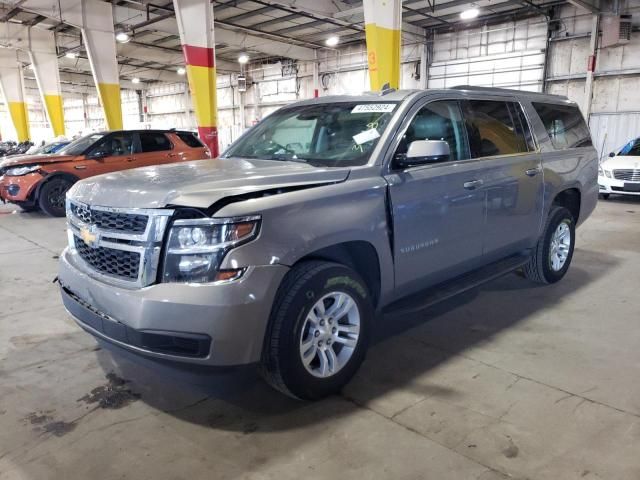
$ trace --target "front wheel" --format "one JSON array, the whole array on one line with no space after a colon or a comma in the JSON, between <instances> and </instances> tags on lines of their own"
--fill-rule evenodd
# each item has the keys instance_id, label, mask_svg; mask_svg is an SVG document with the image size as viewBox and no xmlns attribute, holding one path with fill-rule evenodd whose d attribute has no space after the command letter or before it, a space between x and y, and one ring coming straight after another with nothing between
<instances>
[{"instance_id":1,"label":"front wheel","mask_svg":"<svg viewBox=\"0 0 640 480\"><path fill-rule=\"evenodd\" d=\"M575 243L575 220L569 210L563 207L555 206L551 210L543 233L529 261L524 268L524 273L527 278L535 282L547 284L554 283L561 280L568 270L572 259Z\"/></svg>"},{"instance_id":2,"label":"front wheel","mask_svg":"<svg viewBox=\"0 0 640 480\"><path fill-rule=\"evenodd\" d=\"M66 194L73 184L73 182L66 178L61 177L57 177L46 182L40 189L38 201L41 210L51 217L65 217L65 204Z\"/></svg>"},{"instance_id":3,"label":"front wheel","mask_svg":"<svg viewBox=\"0 0 640 480\"><path fill-rule=\"evenodd\" d=\"M605 200L608 200L610 196L610 194L608 193L604 193L600 194L600 197Z\"/></svg>"},{"instance_id":4,"label":"front wheel","mask_svg":"<svg viewBox=\"0 0 640 480\"><path fill-rule=\"evenodd\" d=\"M320 261L309 261L297 265L288 273L279 289L272 311L263 353L261 372L266 381L277 390L295 398L311 400L318 399L337 392L351 379L364 359L368 344L369 333L374 311L369 291L360 276L348 267L336 263Z\"/></svg>"}]
</instances>

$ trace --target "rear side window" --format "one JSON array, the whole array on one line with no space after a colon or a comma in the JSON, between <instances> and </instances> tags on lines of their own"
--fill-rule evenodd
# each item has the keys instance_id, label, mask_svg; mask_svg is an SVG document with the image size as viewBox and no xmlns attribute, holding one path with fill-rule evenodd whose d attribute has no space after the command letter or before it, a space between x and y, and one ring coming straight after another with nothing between
<instances>
[{"instance_id":1,"label":"rear side window","mask_svg":"<svg viewBox=\"0 0 640 480\"><path fill-rule=\"evenodd\" d=\"M542 121L554 147L556 150L592 146L592 142L588 128L578 107L571 105L561 105L541 103L533 103L533 106Z\"/></svg>"},{"instance_id":2,"label":"rear side window","mask_svg":"<svg viewBox=\"0 0 640 480\"><path fill-rule=\"evenodd\" d=\"M466 123L470 149L473 158L524 153L529 151L526 138L525 128L517 114L518 105L513 102L472 100L463 102L465 122Z\"/></svg>"},{"instance_id":3,"label":"rear side window","mask_svg":"<svg viewBox=\"0 0 640 480\"><path fill-rule=\"evenodd\" d=\"M156 132L142 132L139 134L141 147L142 152L151 152L171 150L172 146L170 142L166 136L162 133Z\"/></svg>"},{"instance_id":4,"label":"rear side window","mask_svg":"<svg viewBox=\"0 0 640 480\"><path fill-rule=\"evenodd\" d=\"M188 146L194 148L203 148L203 145L194 133L188 132L176 132L176 134L180 139L183 142Z\"/></svg>"}]
</instances>

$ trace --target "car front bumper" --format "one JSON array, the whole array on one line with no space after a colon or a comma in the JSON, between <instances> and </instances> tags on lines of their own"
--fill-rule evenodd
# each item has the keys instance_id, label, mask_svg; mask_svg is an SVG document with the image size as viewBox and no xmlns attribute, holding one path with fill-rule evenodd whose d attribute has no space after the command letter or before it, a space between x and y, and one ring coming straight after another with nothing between
<instances>
[{"instance_id":1,"label":"car front bumper","mask_svg":"<svg viewBox=\"0 0 640 480\"><path fill-rule=\"evenodd\" d=\"M39 172L34 172L29 174L21 176L11 176L5 175L0 177L0 199L5 202L24 202L28 201L31 194L37 186L40 181L44 178Z\"/></svg>"},{"instance_id":2,"label":"car front bumper","mask_svg":"<svg viewBox=\"0 0 640 480\"><path fill-rule=\"evenodd\" d=\"M99 281L84 270L77 255L66 249L60 257L59 276L62 298L67 310L82 328L97 337L144 356L172 361L214 366L231 366L248 364L259 361L272 304L278 287L289 267L278 265L250 267L242 278L233 282L217 284L159 284L139 289L124 289Z\"/></svg>"},{"instance_id":3,"label":"car front bumper","mask_svg":"<svg viewBox=\"0 0 640 480\"><path fill-rule=\"evenodd\" d=\"M620 180L598 175L599 194L610 194L633 195L640 195L640 182L632 182Z\"/></svg>"}]
</instances>

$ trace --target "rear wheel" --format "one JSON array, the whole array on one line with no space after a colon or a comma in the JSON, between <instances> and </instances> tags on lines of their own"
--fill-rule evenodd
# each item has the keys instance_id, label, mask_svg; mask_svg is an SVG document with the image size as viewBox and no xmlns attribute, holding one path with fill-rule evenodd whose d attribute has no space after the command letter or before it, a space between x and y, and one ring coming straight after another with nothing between
<instances>
[{"instance_id":1,"label":"rear wheel","mask_svg":"<svg viewBox=\"0 0 640 480\"><path fill-rule=\"evenodd\" d=\"M276 389L292 397L302 399L318 399L337 392L351 379L364 359L367 347L370 327L373 316L373 305L366 285L357 273L341 264L319 261L309 261L295 266L286 276L278 292L272 312L262 359L261 370L266 381Z\"/></svg>"},{"instance_id":2,"label":"rear wheel","mask_svg":"<svg viewBox=\"0 0 640 480\"><path fill-rule=\"evenodd\" d=\"M66 178L61 177L57 177L45 183L41 188L39 194L38 203L43 212L54 217L65 217L65 204L66 194L73 184L73 182Z\"/></svg>"},{"instance_id":3,"label":"rear wheel","mask_svg":"<svg viewBox=\"0 0 640 480\"><path fill-rule=\"evenodd\" d=\"M540 283L548 284L557 282L566 274L572 259L575 242L575 220L569 210L563 207L555 206L551 210L543 233L529 261L524 268L524 274L530 280Z\"/></svg>"}]
</instances>

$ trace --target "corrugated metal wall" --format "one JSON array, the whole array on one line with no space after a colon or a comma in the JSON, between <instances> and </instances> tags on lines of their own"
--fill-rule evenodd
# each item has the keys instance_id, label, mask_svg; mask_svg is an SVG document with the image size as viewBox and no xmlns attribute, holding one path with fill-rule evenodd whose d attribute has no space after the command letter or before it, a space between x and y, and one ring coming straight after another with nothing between
<instances>
[{"instance_id":1,"label":"corrugated metal wall","mask_svg":"<svg viewBox=\"0 0 640 480\"><path fill-rule=\"evenodd\" d=\"M631 42L625 44L599 49L597 55L591 112L589 123L596 148L605 154L623 145L640 134L640 32L632 32ZM566 6L561 9L560 29L551 43L548 62L547 89L549 93L564 95L577 102L582 108L584 100L589 43L592 21L591 15L584 10L571 6ZM640 26L640 0L628 0L627 11L633 15L633 23L635 27Z\"/></svg>"}]
</instances>

